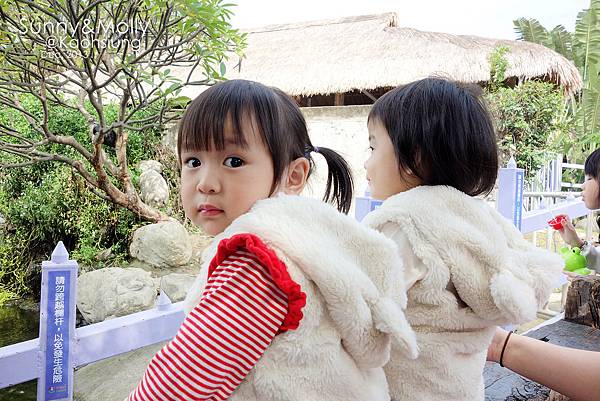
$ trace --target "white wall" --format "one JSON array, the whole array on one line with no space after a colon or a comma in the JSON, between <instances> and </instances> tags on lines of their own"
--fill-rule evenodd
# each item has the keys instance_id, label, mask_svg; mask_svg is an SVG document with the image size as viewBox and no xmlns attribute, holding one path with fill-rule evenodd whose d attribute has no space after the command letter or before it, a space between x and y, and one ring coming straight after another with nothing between
<instances>
[{"instance_id":1,"label":"white wall","mask_svg":"<svg viewBox=\"0 0 600 401\"><path fill-rule=\"evenodd\" d=\"M363 166L369 154L369 148L367 125L367 117L371 106L331 106L329 107L314 107L301 109L307 122L310 137L314 145L327 147L337 151L349 162L352 169L355 185L355 195L363 195L367 185L365 170ZM309 187L304 193L308 196L322 198L324 193L327 174L327 167L323 156L312 154L317 166L315 172L309 180Z\"/></svg>"}]
</instances>

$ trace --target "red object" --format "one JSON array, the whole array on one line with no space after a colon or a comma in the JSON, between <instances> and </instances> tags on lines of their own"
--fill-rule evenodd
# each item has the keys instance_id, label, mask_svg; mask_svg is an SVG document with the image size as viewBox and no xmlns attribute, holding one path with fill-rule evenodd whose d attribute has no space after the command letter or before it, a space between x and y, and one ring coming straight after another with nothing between
<instances>
[{"instance_id":1,"label":"red object","mask_svg":"<svg viewBox=\"0 0 600 401\"><path fill-rule=\"evenodd\" d=\"M564 215L559 215L548 221L548 223L553 229L558 230L562 229L564 227L564 223L568 220L568 216Z\"/></svg>"},{"instance_id":2,"label":"red object","mask_svg":"<svg viewBox=\"0 0 600 401\"><path fill-rule=\"evenodd\" d=\"M260 238L255 235L247 233L234 234L231 238L221 240L218 246L216 255L211 262L208 269L208 273L209 277L216 268L228 257L240 249L250 252L267 271L271 279L277 287L287 295L288 311L286 316L277 334L290 330L294 330L298 328L299 324L303 317L302 310L306 304L306 295L301 289L300 285L295 282L289 274L285 265L278 257L275 252L262 242Z\"/></svg>"}]
</instances>

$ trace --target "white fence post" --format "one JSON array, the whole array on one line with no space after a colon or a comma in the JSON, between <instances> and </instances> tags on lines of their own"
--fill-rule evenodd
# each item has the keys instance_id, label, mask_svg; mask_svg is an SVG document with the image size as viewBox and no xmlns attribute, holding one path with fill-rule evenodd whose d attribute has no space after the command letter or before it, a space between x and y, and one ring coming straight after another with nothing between
<instances>
[{"instance_id":1,"label":"white fence post","mask_svg":"<svg viewBox=\"0 0 600 401\"><path fill-rule=\"evenodd\" d=\"M562 177L563 169L562 164L563 156L562 154L558 154L551 164L552 168L552 176L551 174L552 180L551 186L548 191L555 192L562 192Z\"/></svg>"},{"instance_id":2,"label":"white fence post","mask_svg":"<svg viewBox=\"0 0 600 401\"><path fill-rule=\"evenodd\" d=\"M38 360L40 371L38 378L37 401L49 401L53 400L72 401L73 397L73 370L74 366L73 351L75 343L76 295L77 272L78 268L76 261L68 259L68 253L61 240L52 253L51 260L42 262L42 293L41 291L39 346Z\"/></svg>"}]
</instances>

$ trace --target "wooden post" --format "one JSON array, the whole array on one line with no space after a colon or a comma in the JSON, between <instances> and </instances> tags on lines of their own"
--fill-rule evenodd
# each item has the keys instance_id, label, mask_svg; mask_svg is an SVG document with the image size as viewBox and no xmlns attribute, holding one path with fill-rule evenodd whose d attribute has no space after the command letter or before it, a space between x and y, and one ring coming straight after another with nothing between
<instances>
[{"instance_id":1,"label":"wooden post","mask_svg":"<svg viewBox=\"0 0 600 401\"><path fill-rule=\"evenodd\" d=\"M573 280L570 286L565 307L565 320L589 326L600 329L600 276L582 276Z\"/></svg>"},{"instance_id":2,"label":"wooden post","mask_svg":"<svg viewBox=\"0 0 600 401\"><path fill-rule=\"evenodd\" d=\"M335 93L334 102L334 106L343 106L344 104L344 93Z\"/></svg>"}]
</instances>

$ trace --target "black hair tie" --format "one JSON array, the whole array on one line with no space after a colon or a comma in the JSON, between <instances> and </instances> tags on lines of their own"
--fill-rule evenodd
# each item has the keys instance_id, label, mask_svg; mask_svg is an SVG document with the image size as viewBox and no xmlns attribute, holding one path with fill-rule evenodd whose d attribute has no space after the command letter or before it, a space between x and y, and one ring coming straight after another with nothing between
<instances>
[{"instance_id":1,"label":"black hair tie","mask_svg":"<svg viewBox=\"0 0 600 401\"><path fill-rule=\"evenodd\" d=\"M305 152L304 155L305 158L310 158L310 152L312 152L319 153L320 151L319 147L315 146L313 146L312 149L308 147L307 147Z\"/></svg>"}]
</instances>

